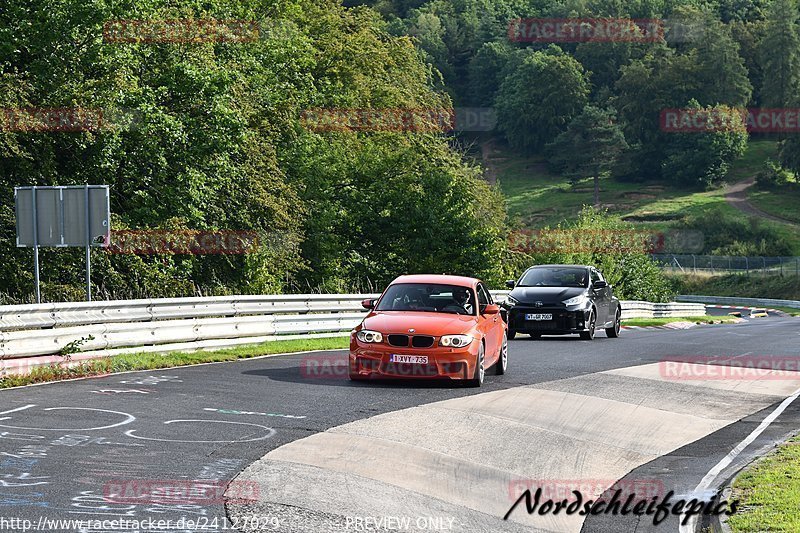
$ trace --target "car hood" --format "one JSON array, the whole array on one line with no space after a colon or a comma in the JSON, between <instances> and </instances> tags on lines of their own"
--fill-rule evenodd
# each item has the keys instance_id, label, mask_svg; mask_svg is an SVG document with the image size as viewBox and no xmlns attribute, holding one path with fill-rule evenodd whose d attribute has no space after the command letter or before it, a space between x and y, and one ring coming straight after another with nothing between
<instances>
[{"instance_id":1,"label":"car hood","mask_svg":"<svg viewBox=\"0 0 800 533\"><path fill-rule=\"evenodd\" d=\"M521 303L530 304L540 301L546 304L560 303L568 299L585 293L587 289L576 287L517 287L511 291L509 295Z\"/></svg>"},{"instance_id":2,"label":"car hood","mask_svg":"<svg viewBox=\"0 0 800 533\"><path fill-rule=\"evenodd\" d=\"M375 311L363 320L363 328L380 332L385 334L394 333L405 334L409 333L409 329L415 329L414 334L438 336L449 334L461 334L470 332L477 322L477 317L473 316L428 312Z\"/></svg>"}]
</instances>

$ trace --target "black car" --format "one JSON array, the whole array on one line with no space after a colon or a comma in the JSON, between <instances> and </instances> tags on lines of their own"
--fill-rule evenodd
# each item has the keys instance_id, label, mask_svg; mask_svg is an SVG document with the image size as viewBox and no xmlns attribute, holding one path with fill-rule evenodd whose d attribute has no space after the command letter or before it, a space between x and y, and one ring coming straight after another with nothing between
<instances>
[{"instance_id":1,"label":"black car","mask_svg":"<svg viewBox=\"0 0 800 533\"><path fill-rule=\"evenodd\" d=\"M507 285L512 289L505 304L509 323L508 338L513 339L517 333L526 333L536 338L546 335L580 334L581 339L593 340L596 329L603 328L609 338L619 337L622 310L618 299L613 296L612 289L598 270L591 266L569 265L540 265L529 268L517 282L508 281Z\"/></svg>"}]
</instances>

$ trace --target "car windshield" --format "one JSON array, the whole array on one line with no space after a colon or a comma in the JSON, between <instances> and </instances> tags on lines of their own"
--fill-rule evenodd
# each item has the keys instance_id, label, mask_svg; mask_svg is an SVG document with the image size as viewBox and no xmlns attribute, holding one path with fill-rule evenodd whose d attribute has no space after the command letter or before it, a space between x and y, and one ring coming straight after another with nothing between
<instances>
[{"instance_id":1,"label":"car windshield","mask_svg":"<svg viewBox=\"0 0 800 533\"><path fill-rule=\"evenodd\" d=\"M387 288L376 309L380 311L399 311L436 312L467 315L473 315L475 311L475 304L474 293L470 288L461 286L440 284L394 284Z\"/></svg>"},{"instance_id":2,"label":"car windshield","mask_svg":"<svg viewBox=\"0 0 800 533\"><path fill-rule=\"evenodd\" d=\"M544 268L535 268L526 272L517 286L560 287L588 287L588 272L585 268L571 267L546 267Z\"/></svg>"}]
</instances>

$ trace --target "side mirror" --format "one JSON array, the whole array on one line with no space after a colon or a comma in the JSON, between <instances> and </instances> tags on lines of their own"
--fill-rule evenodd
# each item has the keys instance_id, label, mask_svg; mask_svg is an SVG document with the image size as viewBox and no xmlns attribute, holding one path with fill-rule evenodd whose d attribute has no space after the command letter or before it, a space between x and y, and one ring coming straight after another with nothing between
<instances>
[{"instance_id":1,"label":"side mirror","mask_svg":"<svg viewBox=\"0 0 800 533\"><path fill-rule=\"evenodd\" d=\"M485 306L485 307L482 314L489 315L493 315L498 314L500 313L500 309L499 305L495 304L489 304Z\"/></svg>"},{"instance_id":2,"label":"side mirror","mask_svg":"<svg viewBox=\"0 0 800 533\"><path fill-rule=\"evenodd\" d=\"M375 305L375 300L373 299L366 299L361 302L362 307L365 309L370 310L374 309Z\"/></svg>"},{"instance_id":3,"label":"side mirror","mask_svg":"<svg viewBox=\"0 0 800 533\"><path fill-rule=\"evenodd\" d=\"M597 281L593 283L593 288L596 289L602 289L607 287L608 285L606 281Z\"/></svg>"},{"instance_id":4,"label":"side mirror","mask_svg":"<svg viewBox=\"0 0 800 533\"><path fill-rule=\"evenodd\" d=\"M516 285L516 284L515 280L507 280L505 283L507 287L513 289Z\"/></svg>"}]
</instances>

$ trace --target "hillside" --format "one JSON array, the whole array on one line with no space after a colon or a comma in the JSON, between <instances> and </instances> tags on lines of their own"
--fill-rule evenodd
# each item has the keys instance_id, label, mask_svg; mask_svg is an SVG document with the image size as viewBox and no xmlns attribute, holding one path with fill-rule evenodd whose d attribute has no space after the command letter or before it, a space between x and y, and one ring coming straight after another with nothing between
<instances>
[{"instance_id":1,"label":"hillside","mask_svg":"<svg viewBox=\"0 0 800 533\"><path fill-rule=\"evenodd\" d=\"M752 221L750 216L738 210L726 201L727 187L752 178L763 168L765 160L775 157L776 145L771 141L751 141L744 155L734 162L726 178L726 185L708 190L692 190L665 181L641 183L624 182L606 177L601 179L601 203L603 207L642 228L652 231L693 228L706 234L707 245L720 245L719 239L714 236L721 227L732 224L757 225L760 231L740 235L739 242L749 241L754 256L765 238L774 241L774 247L780 247L780 241L788 246L781 254L763 253L767 255L800 255L800 234L794 226L766 220ZM592 181L588 179L578 181L573 185L568 178L549 172L544 158L521 156L501 143L494 143L494 147L484 165L490 168L508 202L509 214L519 227L535 229L550 226L575 218L583 205L592 203ZM797 205L800 194L760 190L751 187L746 197L756 206L768 213L784 218L798 217ZM702 253L712 253L714 249L707 247ZM707 221L716 221L715 225L706 224Z\"/></svg>"}]
</instances>

